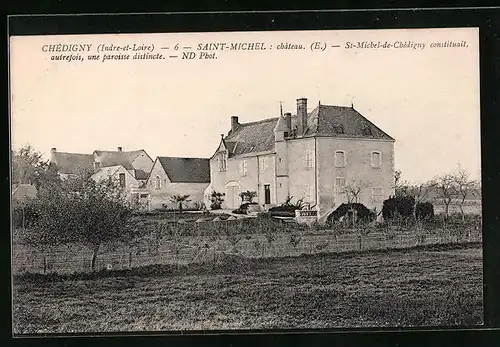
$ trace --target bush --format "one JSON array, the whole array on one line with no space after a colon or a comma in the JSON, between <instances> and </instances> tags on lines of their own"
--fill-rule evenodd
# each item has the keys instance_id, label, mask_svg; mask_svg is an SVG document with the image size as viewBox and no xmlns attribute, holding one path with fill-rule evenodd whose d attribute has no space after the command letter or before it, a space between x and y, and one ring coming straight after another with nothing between
<instances>
[{"instance_id":1,"label":"bush","mask_svg":"<svg viewBox=\"0 0 500 347\"><path fill-rule=\"evenodd\" d=\"M365 222L370 222L376 219L376 214L370 210L364 205L360 203L353 203L349 204L347 203L343 203L334 211L327 217L327 224L332 225L343 217L348 214L348 212L352 209L356 211L358 221Z\"/></svg>"},{"instance_id":2,"label":"bush","mask_svg":"<svg viewBox=\"0 0 500 347\"><path fill-rule=\"evenodd\" d=\"M434 214L434 211L433 204L429 202L425 202L423 203L417 203L416 208L415 212L416 216L419 220L427 220L433 218Z\"/></svg>"},{"instance_id":3,"label":"bush","mask_svg":"<svg viewBox=\"0 0 500 347\"><path fill-rule=\"evenodd\" d=\"M254 202L247 202L242 204L241 204L239 208L232 211L233 213L238 214L247 214L248 212L248 206L251 205L258 205L258 203Z\"/></svg>"},{"instance_id":4,"label":"bush","mask_svg":"<svg viewBox=\"0 0 500 347\"><path fill-rule=\"evenodd\" d=\"M400 197L395 197L387 199L383 202L382 215L385 220L389 220L394 219L399 216L405 218L412 217L414 212L415 200L412 196L402 196Z\"/></svg>"},{"instance_id":5,"label":"bush","mask_svg":"<svg viewBox=\"0 0 500 347\"><path fill-rule=\"evenodd\" d=\"M269 209L269 213L273 216L288 217L295 217L295 211L301 209L301 207L294 205L283 205L279 206L273 207Z\"/></svg>"}]
</instances>

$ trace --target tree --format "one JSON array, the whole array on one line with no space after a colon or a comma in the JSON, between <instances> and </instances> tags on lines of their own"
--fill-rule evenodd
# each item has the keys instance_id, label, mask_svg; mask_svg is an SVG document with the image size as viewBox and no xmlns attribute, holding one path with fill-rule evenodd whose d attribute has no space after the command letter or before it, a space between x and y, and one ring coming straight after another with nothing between
<instances>
[{"instance_id":1,"label":"tree","mask_svg":"<svg viewBox=\"0 0 500 347\"><path fill-rule=\"evenodd\" d=\"M50 183L59 182L60 180L57 171L57 167L46 160L43 161L42 154L29 145L25 145L16 151L12 151L12 182L16 184L33 184L38 190L42 185Z\"/></svg>"},{"instance_id":2,"label":"tree","mask_svg":"<svg viewBox=\"0 0 500 347\"><path fill-rule=\"evenodd\" d=\"M395 192L395 196L398 197L404 196L408 196L408 191L410 187L409 183L406 181L402 179L402 171L400 170L396 170L395 173L394 186Z\"/></svg>"},{"instance_id":3,"label":"tree","mask_svg":"<svg viewBox=\"0 0 500 347\"><path fill-rule=\"evenodd\" d=\"M438 198L444 203L445 207L445 220L447 220L449 216L449 207L453 199L457 194L457 189L455 179L452 174L446 174L436 178L436 186L438 193Z\"/></svg>"},{"instance_id":4,"label":"tree","mask_svg":"<svg viewBox=\"0 0 500 347\"><path fill-rule=\"evenodd\" d=\"M473 196L477 194L477 187L478 185L476 181L470 179L470 175L468 171L459 166L458 170L453 176L456 193L459 198L459 206L462 219L462 222L465 222L465 214L463 208L465 201L468 196Z\"/></svg>"},{"instance_id":5,"label":"tree","mask_svg":"<svg viewBox=\"0 0 500 347\"><path fill-rule=\"evenodd\" d=\"M363 190L367 188L368 186L366 182L359 180L353 180L344 185L339 194L345 194L349 208L349 212L352 216L352 224L354 227L356 218L355 214L355 210L356 211L352 204L357 204L359 196Z\"/></svg>"},{"instance_id":6,"label":"tree","mask_svg":"<svg viewBox=\"0 0 500 347\"><path fill-rule=\"evenodd\" d=\"M430 193L436 186L436 182L433 180L426 182L422 182L416 183L407 187L406 191L406 195L410 196L414 198L413 215L418 227L420 221L419 219L419 215L417 215L417 206L418 206L426 202L428 198Z\"/></svg>"},{"instance_id":7,"label":"tree","mask_svg":"<svg viewBox=\"0 0 500 347\"><path fill-rule=\"evenodd\" d=\"M251 191L247 190L248 191L241 192L239 195L243 203L245 202L252 203L254 198L257 197L257 193L255 191Z\"/></svg>"},{"instance_id":8,"label":"tree","mask_svg":"<svg viewBox=\"0 0 500 347\"><path fill-rule=\"evenodd\" d=\"M89 247L92 251L91 267L94 272L99 249L102 244L120 241L128 241L137 231L131 221L132 211L123 194L123 190L119 188L118 181L110 179L97 182L91 180L85 181L79 191L74 191L63 185L42 188L36 203L37 216L34 222L34 234L39 244L51 246L70 243L81 243Z\"/></svg>"},{"instance_id":9,"label":"tree","mask_svg":"<svg viewBox=\"0 0 500 347\"><path fill-rule=\"evenodd\" d=\"M188 199L190 195L173 195L171 198L170 196L170 200L175 203L178 204L178 209L181 214L183 210L183 203L191 201Z\"/></svg>"},{"instance_id":10,"label":"tree","mask_svg":"<svg viewBox=\"0 0 500 347\"><path fill-rule=\"evenodd\" d=\"M224 200L225 193L214 192L216 191L212 192L210 199L211 203L210 208L213 210L220 209Z\"/></svg>"}]
</instances>

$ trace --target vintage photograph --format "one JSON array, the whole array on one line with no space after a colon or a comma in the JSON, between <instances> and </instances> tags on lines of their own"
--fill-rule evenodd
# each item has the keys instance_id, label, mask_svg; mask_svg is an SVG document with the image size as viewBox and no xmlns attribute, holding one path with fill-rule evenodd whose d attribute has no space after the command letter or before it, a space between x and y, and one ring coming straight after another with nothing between
<instances>
[{"instance_id":1,"label":"vintage photograph","mask_svg":"<svg viewBox=\"0 0 500 347\"><path fill-rule=\"evenodd\" d=\"M12 318L14 335L144 332L273 330L335 328L440 327L471 327L483 325L483 295L479 40L478 28L345 30L11 36L9 44L11 166Z\"/></svg>"}]
</instances>

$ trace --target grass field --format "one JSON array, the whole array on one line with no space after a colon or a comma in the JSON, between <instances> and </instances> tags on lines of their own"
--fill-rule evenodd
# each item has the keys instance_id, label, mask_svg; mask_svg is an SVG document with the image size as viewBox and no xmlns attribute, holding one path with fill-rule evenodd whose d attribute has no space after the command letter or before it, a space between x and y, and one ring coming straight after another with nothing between
<instances>
[{"instance_id":1,"label":"grass field","mask_svg":"<svg viewBox=\"0 0 500 347\"><path fill-rule=\"evenodd\" d=\"M186 266L156 266L96 274L70 277L16 276L13 282L14 334L47 333L141 331L237 329L333 328L338 327L471 325L482 323L482 253L480 244L473 245L422 249L413 249L344 254L319 254L294 257L247 259L237 257L226 261L225 265L215 267L197 264Z\"/></svg>"}]
</instances>

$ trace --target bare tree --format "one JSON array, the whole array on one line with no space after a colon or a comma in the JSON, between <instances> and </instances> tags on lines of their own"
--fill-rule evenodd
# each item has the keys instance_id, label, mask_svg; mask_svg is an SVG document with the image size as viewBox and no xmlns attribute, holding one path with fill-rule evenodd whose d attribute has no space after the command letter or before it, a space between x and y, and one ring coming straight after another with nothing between
<instances>
[{"instance_id":1,"label":"bare tree","mask_svg":"<svg viewBox=\"0 0 500 347\"><path fill-rule=\"evenodd\" d=\"M349 206L349 212L352 216L352 222L354 227L356 218L355 215L355 210L353 207L353 203L358 203L358 200L361 193L364 190L368 187L367 183L361 180L352 180L345 184L340 191L340 194L345 194L346 199Z\"/></svg>"},{"instance_id":2,"label":"bare tree","mask_svg":"<svg viewBox=\"0 0 500 347\"><path fill-rule=\"evenodd\" d=\"M403 180L402 177L402 172L401 170L397 170L395 171L394 184L395 196L399 197L402 196L407 196L409 187L410 186L408 182Z\"/></svg>"},{"instance_id":3,"label":"bare tree","mask_svg":"<svg viewBox=\"0 0 500 347\"><path fill-rule=\"evenodd\" d=\"M465 201L468 196L473 196L477 194L477 185L478 185L476 181L470 179L470 175L468 171L459 166L458 170L453 176L456 193L459 198L459 205L462 221L465 222L465 214L463 208Z\"/></svg>"},{"instance_id":4,"label":"bare tree","mask_svg":"<svg viewBox=\"0 0 500 347\"><path fill-rule=\"evenodd\" d=\"M445 207L445 220L447 220L449 216L449 207L453 199L453 198L457 196L457 189L455 179L452 174L446 174L436 178L436 186L438 194L438 198L444 203Z\"/></svg>"}]
</instances>

